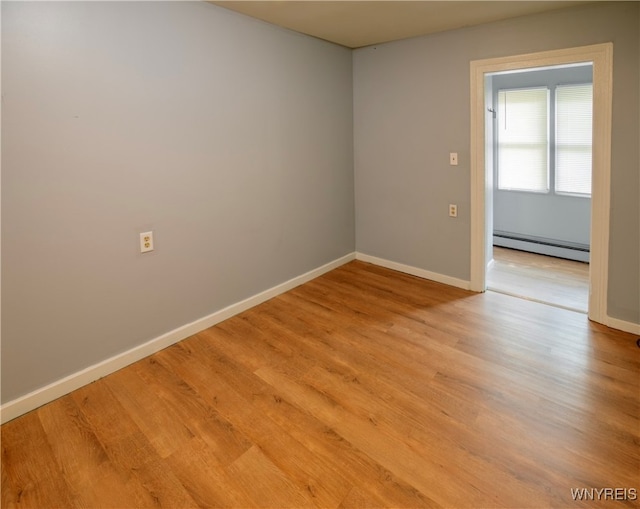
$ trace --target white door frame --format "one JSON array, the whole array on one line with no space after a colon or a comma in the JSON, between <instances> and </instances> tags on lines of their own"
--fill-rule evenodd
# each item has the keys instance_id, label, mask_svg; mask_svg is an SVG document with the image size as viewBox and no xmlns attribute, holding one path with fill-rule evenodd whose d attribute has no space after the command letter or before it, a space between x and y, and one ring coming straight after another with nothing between
<instances>
[{"instance_id":1,"label":"white door frame","mask_svg":"<svg viewBox=\"0 0 640 509\"><path fill-rule=\"evenodd\" d=\"M591 224L591 238L588 315L591 320L601 323L607 323L608 264L609 242L612 92L613 60L613 43L595 45L474 61L470 62L471 136L471 260L470 286L473 291L482 292L486 290L486 269L488 261L486 257L487 236L485 216L487 204L485 198L487 177L485 165L485 74L504 71L591 62L593 66L593 138Z\"/></svg>"}]
</instances>

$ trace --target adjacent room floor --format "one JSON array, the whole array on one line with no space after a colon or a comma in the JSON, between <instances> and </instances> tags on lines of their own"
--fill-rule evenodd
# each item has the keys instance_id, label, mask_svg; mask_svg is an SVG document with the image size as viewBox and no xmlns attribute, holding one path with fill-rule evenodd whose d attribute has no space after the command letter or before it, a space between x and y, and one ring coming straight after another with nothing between
<instances>
[{"instance_id":1,"label":"adjacent room floor","mask_svg":"<svg viewBox=\"0 0 640 509\"><path fill-rule=\"evenodd\" d=\"M602 501L573 500L603 488L637 489L640 466L640 358L635 336L589 322L587 315L493 292L476 294L360 262L351 262L2 426L2 507L66 508L211 507L312 507L317 508L378 507L508 508L603 507Z\"/></svg>"},{"instance_id":2,"label":"adjacent room floor","mask_svg":"<svg viewBox=\"0 0 640 509\"><path fill-rule=\"evenodd\" d=\"M585 313L588 311L589 273L588 263L564 259L494 246L494 260L487 272L487 285L489 290L567 308Z\"/></svg>"}]
</instances>

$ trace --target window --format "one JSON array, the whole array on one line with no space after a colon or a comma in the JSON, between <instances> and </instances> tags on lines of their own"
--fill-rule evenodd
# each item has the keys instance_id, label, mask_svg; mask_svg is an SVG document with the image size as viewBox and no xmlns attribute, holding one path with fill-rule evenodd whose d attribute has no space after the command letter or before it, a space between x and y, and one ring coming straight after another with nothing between
<instances>
[{"instance_id":1,"label":"window","mask_svg":"<svg viewBox=\"0 0 640 509\"><path fill-rule=\"evenodd\" d=\"M560 86L556 87L556 150L555 189L557 193L591 195L592 137L592 84L581 85Z\"/></svg>"},{"instance_id":2,"label":"window","mask_svg":"<svg viewBox=\"0 0 640 509\"><path fill-rule=\"evenodd\" d=\"M560 85L551 88L543 87L498 90L498 124L497 141L498 189L546 193L569 194L581 196L591 196L592 114L592 83L573 85Z\"/></svg>"},{"instance_id":3,"label":"window","mask_svg":"<svg viewBox=\"0 0 640 509\"><path fill-rule=\"evenodd\" d=\"M549 143L548 126L548 88L530 88L528 89L500 90L498 94L499 111L498 132L498 189L544 192L549 191L548 164Z\"/></svg>"}]
</instances>

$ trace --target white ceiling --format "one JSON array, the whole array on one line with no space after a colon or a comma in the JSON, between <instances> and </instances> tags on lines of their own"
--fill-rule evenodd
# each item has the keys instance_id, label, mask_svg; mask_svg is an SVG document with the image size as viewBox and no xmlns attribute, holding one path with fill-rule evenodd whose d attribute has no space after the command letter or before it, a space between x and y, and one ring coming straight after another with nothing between
<instances>
[{"instance_id":1,"label":"white ceiling","mask_svg":"<svg viewBox=\"0 0 640 509\"><path fill-rule=\"evenodd\" d=\"M418 0L408 1L389 0L385 1L350 0L288 0L266 1L236 0L212 0L211 3L260 19L270 23L348 47L355 48L495 21L583 4L595 0L547 1L540 0L530 1L459 1L455 0L443 1Z\"/></svg>"}]
</instances>

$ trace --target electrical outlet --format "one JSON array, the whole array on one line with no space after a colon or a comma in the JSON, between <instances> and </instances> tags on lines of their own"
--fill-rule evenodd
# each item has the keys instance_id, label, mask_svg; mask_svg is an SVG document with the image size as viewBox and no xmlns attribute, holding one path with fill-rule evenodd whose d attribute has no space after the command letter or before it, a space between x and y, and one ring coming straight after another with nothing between
<instances>
[{"instance_id":1,"label":"electrical outlet","mask_svg":"<svg viewBox=\"0 0 640 509\"><path fill-rule=\"evenodd\" d=\"M154 250L153 237L153 231L148 232L140 233L140 252L142 253L149 252Z\"/></svg>"},{"instance_id":2,"label":"electrical outlet","mask_svg":"<svg viewBox=\"0 0 640 509\"><path fill-rule=\"evenodd\" d=\"M452 152L448 155L450 155L450 165L454 166L458 165L458 154L454 152Z\"/></svg>"},{"instance_id":3,"label":"electrical outlet","mask_svg":"<svg viewBox=\"0 0 640 509\"><path fill-rule=\"evenodd\" d=\"M449 216L452 217L457 217L457 205L453 204L449 204Z\"/></svg>"}]
</instances>

